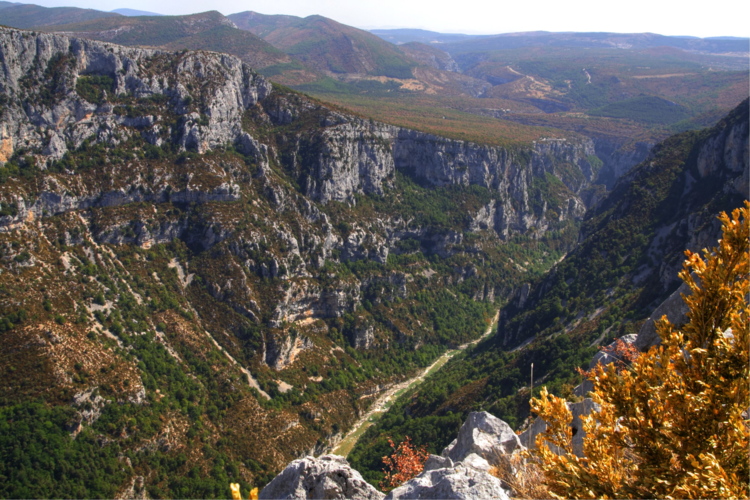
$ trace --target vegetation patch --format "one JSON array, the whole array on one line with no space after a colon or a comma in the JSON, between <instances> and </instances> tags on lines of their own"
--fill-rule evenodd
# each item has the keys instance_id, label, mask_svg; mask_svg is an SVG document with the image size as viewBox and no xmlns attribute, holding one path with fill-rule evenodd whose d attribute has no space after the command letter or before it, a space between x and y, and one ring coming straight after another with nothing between
<instances>
[{"instance_id":1,"label":"vegetation patch","mask_svg":"<svg viewBox=\"0 0 750 500\"><path fill-rule=\"evenodd\" d=\"M667 125L675 123L690 117L690 111L680 105L662 98L650 96L643 96L617 102L591 109L587 113L593 116L602 116L627 119L657 125Z\"/></svg>"}]
</instances>

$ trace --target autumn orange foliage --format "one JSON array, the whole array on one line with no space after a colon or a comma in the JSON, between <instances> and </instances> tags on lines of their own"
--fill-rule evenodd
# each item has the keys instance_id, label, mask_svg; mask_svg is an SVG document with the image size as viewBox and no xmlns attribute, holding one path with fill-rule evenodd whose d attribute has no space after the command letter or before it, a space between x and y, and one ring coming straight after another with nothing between
<instances>
[{"instance_id":1,"label":"autumn orange foliage","mask_svg":"<svg viewBox=\"0 0 750 500\"><path fill-rule=\"evenodd\" d=\"M388 440L390 445L393 450L392 455L383 457L384 469L385 476L379 487L384 491L388 491L395 488L418 475L424 469L424 464L429 456L425 446L418 448L413 445L410 438L407 436L397 447L390 437Z\"/></svg>"},{"instance_id":2,"label":"autumn orange foliage","mask_svg":"<svg viewBox=\"0 0 750 500\"><path fill-rule=\"evenodd\" d=\"M748 498L750 470L750 428L747 413L750 403L750 309L747 299L750 294L750 203L746 201L744 207L720 216L723 234L718 247L700 254L689 252L680 276L692 291L683 297L689 309L688 323L678 328L664 317L656 324L662 343L637 357L626 369L597 365L589 376L595 385L590 397L599 405L599 411L583 417L585 458L574 455L571 448L571 414L564 401L543 391L540 398L532 400L532 409L549 424L546 432L537 436L538 453L550 493L557 498ZM563 452L556 454L549 445L555 446Z\"/></svg>"},{"instance_id":3,"label":"autumn orange foliage","mask_svg":"<svg viewBox=\"0 0 750 500\"><path fill-rule=\"evenodd\" d=\"M640 353L636 347L631 343L626 342L619 338L614 343L603 347L600 350L610 356L614 359L614 366L619 370L628 366L637 359ZM579 368L576 370L587 379L594 375L594 369L586 371Z\"/></svg>"}]
</instances>

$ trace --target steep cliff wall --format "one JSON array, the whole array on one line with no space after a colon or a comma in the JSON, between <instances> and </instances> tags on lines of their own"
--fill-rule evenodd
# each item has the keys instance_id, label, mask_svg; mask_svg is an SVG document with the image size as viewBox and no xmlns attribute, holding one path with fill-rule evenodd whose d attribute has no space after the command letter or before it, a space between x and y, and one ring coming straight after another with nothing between
<instances>
[{"instance_id":1,"label":"steep cliff wall","mask_svg":"<svg viewBox=\"0 0 750 500\"><path fill-rule=\"evenodd\" d=\"M585 195L595 177L588 159L594 153L591 141L543 140L529 147L510 150L456 141L340 115L298 96L268 98L272 86L232 56L197 52L168 53L128 48L100 42L4 29L0 35L2 72L0 86L5 97L0 125L0 161L8 161L15 155L32 155L43 168L86 143L115 146L137 137L155 146L202 153L231 145L254 158L257 163L267 165L269 152L285 170L299 174L302 193L319 202L337 201L353 203L357 194L381 194L398 168L430 185L479 185L495 191L500 199L477 213L478 225L489 225L503 238L535 228L542 231L549 226L549 216L560 220L580 218L591 199ZM127 188L151 191L149 195L128 195L95 191L75 196L43 192L38 201L27 197L21 217L31 210L35 215L121 203L164 200L168 182L156 187L135 183ZM262 109L254 121L297 130L285 130L267 143L243 129L243 115L259 103ZM214 187L215 194L193 194L189 187L183 187L185 201L231 197L238 187L230 183ZM548 173L566 187L555 196L544 199L538 188L549 183ZM312 114L319 120L300 131L299 123Z\"/></svg>"},{"instance_id":2,"label":"steep cliff wall","mask_svg":"<svg viewBox=\"0 0 750 500\"><path fill-rule=\"evenodd\" d=\"M242 112L270 93L271 85L234 57L210 53L188 52L174 54L142 49L135 49L89 40L3 29L0 38L0 89L5 97L2 121L2 148L7 162L10 153L20 148L37 150L43 155L58 159L71 147L78 148L86 138L94 136L98 142L118 143L126 138L125 127L139 131L154 142L163 137L168 137L181 147L201 152L235 141L241 132ZM175 115L176 120L167 127L160 123L162 117L149 115L135 117L119 111L107 102L91 103L77 93L79 77L109 77L104 93L140 99L163 95L167 111ZM201 114L208 117L208 123L200 124Z\"/></svg>"}]
</instances>

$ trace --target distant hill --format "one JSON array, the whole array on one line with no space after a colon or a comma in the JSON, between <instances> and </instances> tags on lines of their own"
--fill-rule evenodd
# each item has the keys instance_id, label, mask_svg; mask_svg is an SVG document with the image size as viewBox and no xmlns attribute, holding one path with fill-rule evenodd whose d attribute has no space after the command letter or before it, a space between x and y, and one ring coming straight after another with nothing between
<instances>
[{"instance_id":1,"label":"distant hill","mask_svg":"<svg viewBox=\"0 0 750 500\"><path fill-rule=\"evenodd\" d=\"M265 15L248 11L228 16L239 28L253 33L314 69L335 74L351 73L399 78L412 78L412 70L419 64L391 44L366 31L351 27L321 16L312 16L301 18L293 16Z\"/></svg>"},{"instance_id":2,"label":"distant hill","mask_svg":"<svg viewBox=\"0 0 750 500\"><path fill-rule=\"evenodd\" d=\"M410 42L399 46L399 49L416 61L424 65L437 69L457 72L459 69L457 64L449 54L436 46L418 42Z\"/></svg>"},{"instance_id":3,"label":"distant hill","mask_svg":"<svg viewBox=\"0 0 750 500\"><path fill-rule=\"evenodd\" d=\"M569 33L547 32L528 32L503 34L487 37L477 37L446 43L444 49L453 55L459 53L503 50L533 46L596 48L645 49L659 47L672 47L684 50L712 54L747 54L749 39L745 38L706 38L667 36L650 33L623 34L615 33Z\"/></svg>"},{"instance_id":4,"label":"distant hill","mask_svg":"<svg viewBox=\"0 0 750 500\"><path fill-rule=\"evenodd\" d=\"M54 26L51 31L81 34L91 38L127 45L160 46L177 40L223 26L233 27L232 22L215 10L186 16L158 16L139 18L120 16L93 20L70 24Z\"/></svg>"},{"instance_id":5,"label":"distant hill","mask_svg":"<svg viewBox=\"0 0 750 500\"><path fill-rule=\"evenodd\" d=\"M374 34L385 40L395 44L402 44L412 42L418 42L427 44L446 43L457 42L486 37L482 35L450 34L418 29L374 29L368 31Z\"/></svg>"},{"instance_id":6,"label":"distant hill","mask_svg":"<svg viewBox=\"0 0 750 500\"><path fill-rule=\"evenodd\" d=\"M133 9L125 8L120 8L110 11L112 12L120 14L124 16L162 16L163 14L156 13L152 12Z\"/></svg>"},{"instance_id":7,"label":"distant hill","mask_svg":"<svg viewBox=\"0 0 750 500\"><path fill-rule=\"evenodd\" d=\"M430 44L440 44L442 49L454 55L461 53L494 51L536 46L599 48L641 49L660 47L672 47L684 50L715 54L747 54L749 47L750 39L738 37L714 37L704 38L681 36L668 36L651 33L638 33L630 34L599 32L587 33L537 31L488 35L472 35L443 33L414 29L377 29L370 32L392 43L399 44L418 42Z\"/></svg>"},{"instance_id":8,"label":"distant hill","mask_svg":"<svg viewBox=\"0 0 750 500\"><path fill-rule=\"evenodd\" d=\"M30 4L23 4L7 2L0 2L0 24L13 27L24 29L40 26L48 26L82 22L90 20L112 17L122 17L117 13L71 7L64 7L48 8Z\"/></svg>"},{"instance_id":9,"label":"distant hill","mask_svg":"<svg viewBox=\"0 0 750 500\"><path fill-rule=\"evenodd\" d=\"M186 16L143 16L135 17L119 16L92 20L79 23L36 28L43 30L74 34L88 38L131 46L145 46L176 50L187 49L208 50L236 55L253 67L259 69L275 65L292 65L292 58L251 33L237 29L231 21L217 11L210 11Z\"/></svg>"}]
</instances>

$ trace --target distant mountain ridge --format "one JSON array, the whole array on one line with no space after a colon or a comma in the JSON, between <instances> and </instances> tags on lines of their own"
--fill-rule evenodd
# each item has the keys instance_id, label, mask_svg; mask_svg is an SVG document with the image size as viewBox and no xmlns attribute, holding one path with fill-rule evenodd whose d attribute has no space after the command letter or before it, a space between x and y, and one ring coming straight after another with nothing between
<instances>
[{"instance_id":1,"label":"distant mountain ridge","mask_svg":"<svg viewBox=\"0 0 750 500\"><path fill-rule=\"evenodd\" d=\"M347 73L364 74L397 78L412 78L412 69L418 65L393 45L366 31L344 25L333 20L317 15L304 18L284 15L265 15L249 11L228 16L239 28L253 33L316 70L333 73Z\"/></svg>"},{"instance_id":2,"label":"distant mountain ridge","mask_svg":"<svg viewBox=\"0 0 750 500\"><path fill-rule=\"evenodd\" d=\"M750 38L732 37L712 37L706 38L683 36L668 36L651 33L618 33L596 32L587 33L577 32L546 32L542 31L510 33L491 35L462 35L446 34L421 30L393 29L370 30L374 34L394 43L406 43L414 41L444 45L443 49L453 54L468 52L500 50L531 46L607 47L629 49L640 49L660 47L672 47L692 51L697 51L714 54L729 53L748 53Z\"/></svg>"},{"instance_id":3,"label":"distant mountain ridge","mask_svg":"<svg viewBox=\"0 0 750 500\"><path fill-rule=\"evenodd\" d=\"M61 7L47 8L36 5L5 2L0 2L0 24L25 29L41 26L52 26L79 22L110 17L121 17L119 13L72 7Z\"/></svg>"},{"instance_id":4,"label":"distant mountain ridge","mask_svg":"<svg viewBox=\"0 0 750 500\"><path fill-rule=\"evenodd\" d=\"M227 18L215 10L184 16L125 16L113 13L107 17L86 20L69 24L60 24L45 26L36 26L36 29L73 35L130 46L144 46L175 50L189 49L198 50L210 50L235 55L255 68L261 69L270 65L287 64L291 63L291 58L261 39L248 32L240 30ZM0 10L0 20L2 19L4 10Z\"/></svg>"},{"instance_id":5,"label":"distant mountain ridge","mask_svg":"<svg viewBox=\"0 0 750 500\"><path fill-rule=\"evenodd\" d=\"M414 42L419 42L428 44L433 43L443 43L456 42L485 36L483 35L451 34L419 29L412 29L401 28L397 29L371 29L370 32L392 43L399 44Z\"/></svg>"},{"instance_id":6,"label":"distant mountain ridge","mask_svg":"<svg viewBox=\"0 0 750 500\"><path fill-rule=\"evenodd\" d=\"M119 14L126 16L163 16L163 14L156 13L147 11L133 9L127 8L120 8L110 11Z\"/></svg>"}]
</instances>

